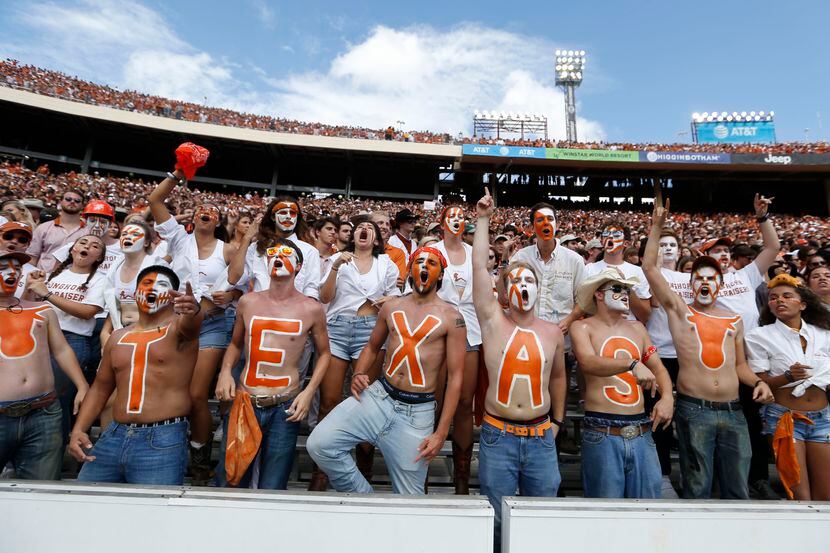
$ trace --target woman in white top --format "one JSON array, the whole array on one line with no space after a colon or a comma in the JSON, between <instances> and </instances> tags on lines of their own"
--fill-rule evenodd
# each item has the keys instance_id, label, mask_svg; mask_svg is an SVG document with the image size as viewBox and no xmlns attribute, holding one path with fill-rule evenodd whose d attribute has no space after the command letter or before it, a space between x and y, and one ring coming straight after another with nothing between
<instances>
[{"instance_id":1,"label":"woman in white top","mask_svg":"<svg viewBox=\"0 0 830 553\"><path fill-rule=\"evenodd\" d=\"M91 354L92 338L96 323L95 316L104 309L105 277L97 270L106 258L106 248L101 237L88 234L77 239L70 248L67 258L47 276L41 270L29 273L26 288L40 300L53 304L62 331L82 368L88 363ZM63 411L63 438L65 442L71 429L73 399L76 393L75 387L53 359L52 364L56 388Z\"/></svg>"},{"instance_id":2,"label":"woman in white top","mask_svg":"<svg viewBox=\"0 0 830 553\"><path fill-rule=\"evenodd\" d=\"M463 241L462 237L465 227L465 217L463 207L456 205L448 205L441 212L441 224L443 231L443 240L432 246L443 254L448 264L444 272L443 280L437 294L440 298L458 308L465 322L467 334L467 349L463 372L462 391L453 421L453 460L455 493L465 495L469 493L469 482L470 466L473 442L473 401L477 384L481 338L481 333L472 298L472 247Z\"/></svg>"},{"instance_id":3,"label":"woman in white top","mask_svg":"<svg viewBox=\"0 0 830 553\"><path fill-rule=\"evenodd\" d=\"M208 203L197 206L194 212L194 229L190 235L169 212L164 203L178 181L168 177L161 182L149 196L150 207L155 223L155 230L167 243L172 267L178 276L182 285L189 281L204 314L199 340L199 354L191 382L192 409L190 418L191 432L191 471L194 481L207 482L210 470L210 452L212 419L208 404L209 388L223 354L229 343L233 325L225 311L233 297L232 292L212 292L215 283L225 278L226 270L237 249L219 238L227 236L220 224L221 215L218 206Z\"/></svg>"},{"instance_id":4,"label":"woman in white top","mask_svg":"<svg viewBox=\"0 0 830 553\"><path fill-rule=\"evenodd\" d=\"M773 439L779 473L792 498L799 500L830 500L830 408L826 394L830 378L830 315L815 295L795 278L786 274L775 276L769 283L769 301L761 313L760 325L746 334L747 359L754 372L771 387L776 402L763 406L764 433Z\"/></svg>"},{"instance_id":5,"label":"woman in white top","mask_svg":"<svg viewBox=\"0 0 830 553\"><path fill-rule=\"evenodd\" d=\"M320 289L320 302L328 305L327 320L332 358L321 385L321 403L318 419L319 421L341 401L345 374L350 362L358 358L376 323L379 307L387 297L400 295L397 283L399 272L395 264L384 252L384 246L379 227L366 216L355 220L356 225L352 237L345 250L333 255L331 266L323 279Z\"/></svg>"}]
</instances>

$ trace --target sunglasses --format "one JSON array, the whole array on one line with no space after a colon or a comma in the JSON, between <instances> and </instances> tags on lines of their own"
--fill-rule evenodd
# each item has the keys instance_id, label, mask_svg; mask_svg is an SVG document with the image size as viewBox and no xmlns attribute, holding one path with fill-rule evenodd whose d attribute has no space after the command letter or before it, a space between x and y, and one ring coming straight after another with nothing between
<instances>
[{"instance_id":1,"label":"sunglasses","mask_svg":"<svg viewBox=\"0 0 830 553\"><path fill-rule=\"evenodd\" d=\"M272 257L278 255L290 256L294 254L294 250L287 246L275 246L267 249L266 252L267 256Z\"/></svg>"},{"instance_id":2,"label":"sunglasses","mask_svg":"<svg viewBox=\"0 0 830 553\"><path fill-rule=\"evenodd\" d=\"M3 240L6 241L16 240L19 243L24 245L29 243L30 239L27 235L13 232L7 232L2 235Z\"/></svg>"},{"instance_id":3,"label":"sunglasses","mask_svg":"<svg viewBox=\"0 0 830 553\"><path fill-rule=\"evenodd\" d=\"M83 202L82 198L78 198L64 197L62 201L70 203L75 203L79 204Z\"/></svg>"},{"instance_id":4,"label":"sunglasses","mask_svg":"<svg viewBox=\"0 0 830 553\"><path fill-rule=\"evenodd\" d=\"M808 264L809 267L814 268L812 267L826 266L827 262L823 260L819 260L821 261L813 261Z\"/></svg>"},{"instance_id":5,"label":"sunglasses","mask_svg":"<svg viewBox=\"0 0 830 553\"><path fill-rule=\"evenodd\" d=\"M625 293L629 293L630 289L622 285L616 284L609 287L604 288L600 291L611 291L616 294Z\"/></svg>"}]
</instances>

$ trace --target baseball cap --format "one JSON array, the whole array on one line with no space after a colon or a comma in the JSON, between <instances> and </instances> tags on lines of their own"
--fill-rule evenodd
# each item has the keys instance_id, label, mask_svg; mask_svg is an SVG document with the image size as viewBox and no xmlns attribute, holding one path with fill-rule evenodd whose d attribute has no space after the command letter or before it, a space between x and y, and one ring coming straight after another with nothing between
<instances>
[{"instance_id":1,"label":"baseball cap","mask_svg":"<svg viewBox=\"0 0 830 553\"><path fill-rule=\"evenodd\" d=\"M34 198L24 198L22 201L23 205L28 208L39 209L44 209L44 204L42 200Z\"/></svg>"},{"instance_id":2,"label":"baseball cap","mask_svg":"<svg viewBox=\"0 0 830 553\"><path fill-rule=\"evenodd\" d=\"M510 239L509 236L508 236L504 234L499 234L501 235L496 236L494 240L494 243L503 240L508 240Z\"/></svg>"},{"instance_id":3,"label":"baseball cap","mask_svg":"<svg viewBox=\"0 0 830 553\"><path fill-rule=\"evenodd\" d=\"M430 223L427 228L427 233L430 233L435 229L440 227L440 224L436 222L432 222L434 223Z\"/></svg>"},{"instance_id":4,"label":"baseball cap","mask_svg":"<svg viewBox=\"0 0 830 553\"><path fill-rule=\"evenodd\" d=\"M560 244L564 244L571 241L577 240L578 238L577 236L572 234L568 234L560 238Z\"/></svg>"},{"instance_id":5,"label":"baseball cap","mask_svg":"<svg viewBox=\"0 0 830 553\"><path fill-rule=\"evenodd\" d=\"M9 258L14 258L18 260L22 264L28 263L32 257L27 254L19 251L0 250L0 259Z\"/></svg>"},{"instance_id":6,"label":"baseball cap","mask_svg":"<svg viewBox=\"0 0 830 553\"><path fill-rule=\"evenodd\" d=\"M586 248L590 250L591 249L602 249L602 244L600 240L598 239L593 239L589 241L588 241L586 245Z\"/></svg>"},{"instance_id":7,"label":"baseball cap","mask_svg":"<svg viewBox=\"0 0 830 553\"><path fill-rule=\"evenodd\" d=\"M0 233L3 233L11 231L21 231L27 233L31 238L32 234L32 230L30 226L23 223L13 221L9 221L0 226Z\"/></svg>"},{"instance_id":8,"label":"baseball cap","mask_svg":"<svg viewBox=\"0 0 830 553\"><path fill-rule=\"evenodd\" d=\"M714 238L707 241L701 246L700 250L703 254L707 252L714 247L720 245L724 245L731 248L733 242L730 238L726 237L717 237L719 238Z\"/></svg>"}]
</instances>

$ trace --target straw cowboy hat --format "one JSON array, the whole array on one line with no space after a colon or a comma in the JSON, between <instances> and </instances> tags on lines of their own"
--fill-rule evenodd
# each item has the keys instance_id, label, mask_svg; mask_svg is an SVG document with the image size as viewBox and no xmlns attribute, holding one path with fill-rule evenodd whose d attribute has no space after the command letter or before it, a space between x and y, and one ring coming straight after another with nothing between
<instances>
[{"instance_id":1,"label":"straw cowboy hat","mask_svg":"<svg viewBox=\"0 0 830 553\"><path fill-rule=\"evenodd\" d=\"M579 288L577 292L577 302L580 307L585 313L592 314L596 314L596 303L594 299L594 293L600 288L608 283L620 284L629 288L641 283L639 279L635 277L627 280L616 268L607 267L598 273L587 278Z\"/></svg>"}]
</instances>

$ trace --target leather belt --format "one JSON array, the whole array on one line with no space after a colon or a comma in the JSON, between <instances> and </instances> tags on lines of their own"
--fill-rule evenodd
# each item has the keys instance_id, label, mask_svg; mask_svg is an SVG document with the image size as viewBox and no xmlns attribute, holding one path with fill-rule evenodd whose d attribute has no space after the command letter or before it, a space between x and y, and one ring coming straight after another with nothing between
<instances>
[{"instance_id":1,"label":"leather belt","mask_svg":"<svg viewBox=\"0 0 830 553\"><path fill-rule=\"evenodd\" d=\"M521 437L526 436L530 437L543 436L547 430L552 429L552 424L548 418L542 422L535 424L524 425L520 424L514 424L503 421L495 417L485 413L483 419L487 423L501 430Z\"/></svg>"},{"instance_id":2,"label":"leather belt","mask_svg":"<svg viewBox=\"0 0 830 553\"><path fill-rule=\"evenodd\" d=\"M257 396L251 395L250 398L253 406L260 408L274 407L288 402L294 399L299 394L298 390L288 394L281 394L266 396Z\"/></svg>"},{"instance_id":3,"label":"leather belt","mask_svg":"<svg viewBox=\"0 0 830 553\"><path fill-rule=\"evenodd\" d=\"M646 434L651 427L651 423L644 423L640 425L629 425L620 427L614 426L590 426L586 425L585 428L594 431L603 433L614 436L620 436L626 439L632 439L640 436Z\"/></svg>"},{"instance_id":4,"label":"leather belt","mask_svg":"<svg viewBox=\"0 0 830 553\"><path fill-rule=\"evenodd\" d=\"M135 429L140 428L151 428L184 422L188 420L188 417L184 416L181 416L150 423L118 423L124 426Z\"/></svg>"},{"instance_id":5,"label":"leather belt","mask_svg":"<svg viewBox=\"0 0 830 553\"><path fill-rule=\"evenodd\" d=\"M740 401L736 400L725 402L720 402L707 400L694 397L679 393L677 393L677 399L703 407L715 410L720 410L737 411L742 410L742 405Z\"/></svg>"},{"instance_id":6,"label":"leather belt","mask_svg":"<svg viewBox=\"0 0 830 553\"><path fill-rule=\"evenodd\" d=\"M16 418L24 416L33 410L48 406L56 400L57 396L56 392L53 391L38 399L31 401L20 401L9 404L4 407L0 407L0 414Z\"/></svg>"}]
</instances>

